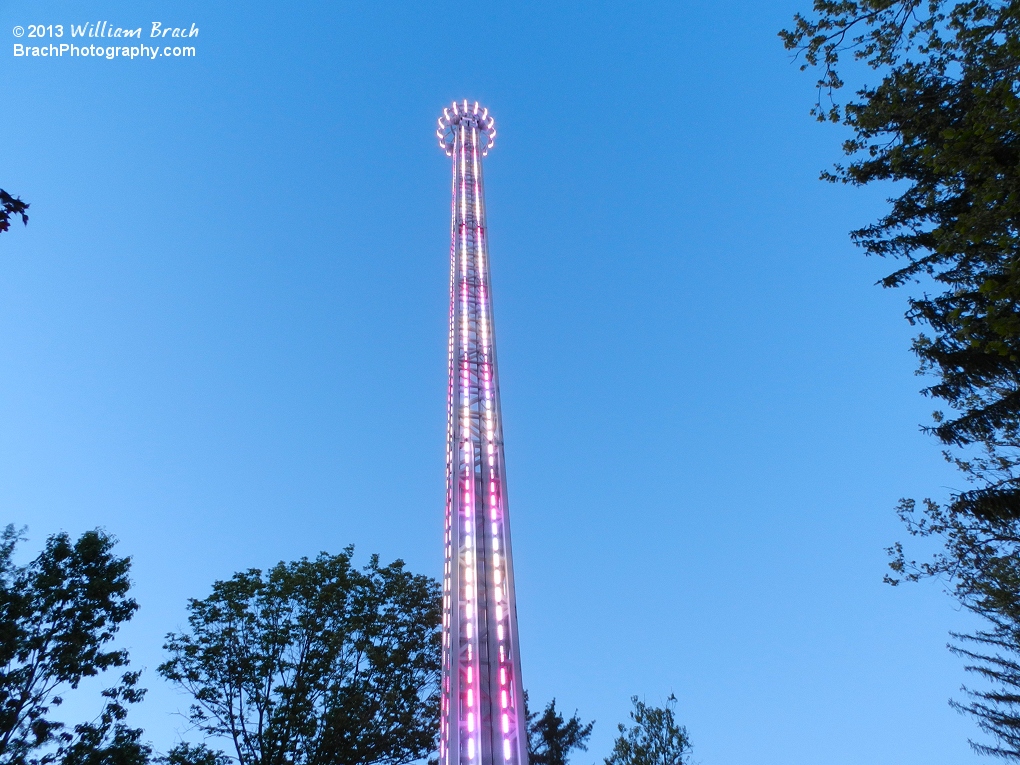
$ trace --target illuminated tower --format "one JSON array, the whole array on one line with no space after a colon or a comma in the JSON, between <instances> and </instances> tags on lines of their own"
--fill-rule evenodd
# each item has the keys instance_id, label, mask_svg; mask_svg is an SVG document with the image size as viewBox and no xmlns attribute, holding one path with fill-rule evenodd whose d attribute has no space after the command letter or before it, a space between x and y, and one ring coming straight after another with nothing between
<instances>
[{"instance_id":1,"label":"illuminated tower","mask_svg":"<svg viewBox=\"0 0 1020 765\"><path fill-rule=\"evenodd\" d=\"M443 627L443 663L439 765L528 765L526 722L523 703L510 533L504 467L503 439L495 348L481 158L492 148L496 130L487 110L463 100L442 111L437 132L440 145L452 159L451 279Z\"/></svg>"}]
</instances>

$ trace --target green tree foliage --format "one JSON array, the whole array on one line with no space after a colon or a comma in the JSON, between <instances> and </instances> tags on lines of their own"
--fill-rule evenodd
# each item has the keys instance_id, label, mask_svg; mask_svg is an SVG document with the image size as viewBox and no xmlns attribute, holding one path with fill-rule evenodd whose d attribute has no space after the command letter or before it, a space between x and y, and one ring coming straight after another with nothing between
<instances>
[{"instance_id":1,"label":"green tree foliage","mask_svg":"<svg viewBox=\"0 0 1020 765\"><path fill-rule=\"evenodd\" d=\"M137 765L146 761L151 749L140 742L141 731L125 726L126 705L141 700L145 691L137 687L138 673L126 673L118 686L104 691L104 706L98 718L71 728L51 717L52 709L61 705L64 693L77 688L83 679L128 663L127 651L108 648L120 626L131 618L138 605L128 596L130 559L113 555L114 540L99 530L86 532L75 542L66 534L49 536L40 555L23 566L13 560L21 535L9 524L0 536L0 765Z\"/></svg>"},{"instance_id":2,"label":"green tree foliage","mask_svg":"<svg viewBox=\"0 0 1020 765\"><path fill-rule=\"evenodd\" d=\"M905 263L881 282L892 288L923 277L939 292L910 298L908 319L928 326L933 334L918 336L914 346L924 369L938 378L926 393L947 403L953 414L939 417L933 432L947 445L997 443L1004 435L1009 446L1015 447L1016 424L1020 419L1020 315L1015 308L1020 294L1020 104L1017 85L1020 74L1020 4L975 0L960 3L875 0L856 2L815 0L816 20L799 17L794 31L783 32L786 47L801 50L807 63L826 68L819 85L832 89L843 85L837 74L840 53L846 50L884 73L881 84L859 90L857 98L841 108L832 104L828 116L842 119L854 134L843 146L850 161L825 177L856 185L890 180L902 182L887 216L851 234L868 254L899 258ZM1001 504L990 497L1020 499L1020 486L1009 485L972 498L971 510L977 515L1018 514L1020 503Z\"/></svg>"},{"instance_id":3,"label":"green tree foliage","mask_svg":"<svg viewBox=\"0 0 1020 765\"><path fill-rule=\"evenodd\" d=\"M677 724L675 717L676 697L671 694L663 707L648 706L635 696L631 700L635 708L629 713L633 725L618 724L620 735L616 740L610 756L605 759L605 765L689 765L692 746L685 727Z\"/></svg>"},{"instance_id":4,"label":"green tree foliage","mask_svg":"<svg viewBox=\"0 0 1020 765\"><path fill-rule=\"evenodd\" d=\"M204 744L193 745L186 741L174 747L168 754L157 759L159 765L230 765L233 761L221 751L213 750Z\"/></svg>"},{"instance_id":5,"label":"green tree foliage","mask_svg":"<svg viewBox=\"0 0 1020 765\"><path fill-rule=\"evenodd\" d=\"M440 632L440 586L432 579L407 572L402 561L381 567L376 555L362 571L352 566L353 547L337 555L320 554L317 558L279 564L265 573L254 568L214 584L209 598L189 600L189 631L168 636L165 647L170 657L158 671L193 696L189 720L209 737L229 740L240 765L398 765L425 757L434 749L439 720ZM222 754L195 747L177 748L167 757L172 764L217 765Z\"/></svg>"},{"instance_id":6,"label":"green tree foliage","mask_svg":"<svg viewBox=\"0 0 1020 765\"><path fill-rule=\"evenodd\" d=\"M16 198L0 188L0 232L4 232L9 230L11 218L21 217L23 224L27 225L28 219L27 210L30 205L24 202L20 198Z\"/></svg>"},{"instance_id":7,"label":"green tree foliage","mask_svg":"<svg viewBox=\"0 0 1020 765\"><path fill-rule=\"evenodd\" d=\"M900 544L892 548L893 583L933 576L950 580L962 604L988 619L988 630L960 636L956 651L974 661L968 668L990 681L994 691L974 691L964 706L997 741L995 746L975 745L979 751L1020 761L1020 555L1020 144L1020 4L1015 0L815 0L811 17L796 15L793 29L780 33L787 48L802 56L803 65L820 69L818 118L842 122L852 133L844 145L847 162L822 175L828 180L860 186L883 181L897 181L888 214L851 234L867 254L898 259L900 264L879 283L888 288L923 282L925 291L908 296L907 320L923 329L912 344L923 372L934 379L924 392L941 403L929 431L946 446L946 457L961 469L969 487L951 494L946 502L902 500L899 511L911 534L942 539L943 550L927 562L907 561ZM869 66L878 79L842 106L835 102L848 58L866 73Z\"/></svg>"},{"instance_id":8,"label":"green tree foliage","mask_svg":"<svg viewBox=\"0 0 1020 765\"><path fill-rule=\"evenodd\" d=\"M551 700L542 714L528 712L528 697L525 691L525 713L527 718L529 761L532 765L566 765L571 752L575 750L587 751L587 742L590 737L595 721L584 724L576 713L567 721L556 708L555 698Z\"/></svg>"}]
</instances>

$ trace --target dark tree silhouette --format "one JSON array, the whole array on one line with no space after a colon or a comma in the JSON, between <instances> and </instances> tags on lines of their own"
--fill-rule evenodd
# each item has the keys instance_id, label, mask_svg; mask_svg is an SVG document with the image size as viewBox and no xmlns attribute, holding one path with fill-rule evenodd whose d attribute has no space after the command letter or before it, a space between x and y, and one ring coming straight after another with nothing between
<instances>
[{"instance_id":1,"label":"dark tree silhouette","mask_svg":"<svg viewBox=\"0 0 1020 765\"><path fill-rule=\"evenodd\" d=\"M890 288L924 284L908 297L907 320L924 328L912 344L922 372L934 379L924 392L941 403L928 430L946 447L946 457L960 469L970 487L948 493L948 499L902 500L898 510L910 534L942 540L942 552L924 562L909 561L900 544L891 547L892 583L935 577L949 581L962 604L988 619L988 629L959 637L956 650L973 662L967 667L993 683L992 691L971 693L971 703L963 706L998 743L973 745L979 751L1020 762L1020 224L1020 2L1016 0L814 0L812 14L795 16L793 28L780 33L787 48L820 72L816 117L845 124L852 136L843 144L847 162L822 175L826 180L859 186L879 183L896 193L886 214L850 235L868 254L900 260L898 266L879 283ZM863 65L856 72L875 79L842 105L836 103L848 59Z\"/></svg>"},{"instance_id":2,"label":"dark tree silhouette","mask_svg":"<svg viewBox=\"0 0 1020 765\"><path fill-rule=\"evenodd\" d=\"M527 718L529 759L530 765L567 765L570 753L575 750L587 751L587 743L593 729L594 721L583 724L576 711L569 720L565 720L561 713L557 711L555 698L551 700L542 713L532 713L528 711L528 696L525 692L525 713Z\"/></svg>"},{"instance_id":3,"label":"dark tree silhouette","mask_svg":"<svg viewBox=\"0 0 1020 765\"><path fill-rule=\"evenodd\" d=\"M27 225L28 219L27 210L30 205L24 202L19 198L14 197L4 190L0 188L0 232L4 232L9 230L12 217L16 218L20 216L23 224Z\"/></svg>"},{"instance_id":4,"label":"dark tree silhouette","mask_svg":"<svg viewBox=\"0 0 1020 765\"><path fill-rule=\"evenodd\" d=\"M0 536L0 765L97 765L104 763L139 765L147 760L151 748L140 742L142 731L125 726L126 705L140 701L145 691L137 687L138 672L130 672L122 676L120 684L103 692L104 706L98 718L69 728L51 717L52 709L60 706L66 692L77 688L82 679L128 663L127 651L107 647L121 625L130 619L138 605L128 596L130 559L117 557L111 552L115 541L100 530L86 532L74 543L66 533L49 536L42 552L25 566L14 563L14 554L22 535L9 524Z\"/></svg>"},{"instance_id":5,"label":"dark tree silhouette","mask_svg":"<svg viewBox=\"0 0 1020 765\"><path fill-rule=\"evenodd\" d=\"M621 735L616 739L612 753L605 760L605 765L689 765L689 755L691 751L691 743L685 727L678 724L675 718L676 697L671 694L663 707L648 706L635 696L631 700L635 708L630 714L632 725L628 727L621 723L618 727Z\"/></svg>"},{"instance_id":6,"label":"dark tree silhouette","mask_svg":"<svg viewBox=\"0 0 1020 765\"><path fill-rule=\"evenodd\" d=\"M240 765L401 765L427 756L435 749L439 720L439 699L441 602L439 585L433 579L407 572L402 561L381 567L376 555L362 571L351 566L353 547L337 554L279 564L265 573L254 568L214 584L210 597L189 601L189 631L168 636L165 647L171 656L158 671L194 697L189 720L208 737L226 741ZM183 745L168 754L170 765L219 765L224 754L207 748Z\"/></svg>"}]
</instances>

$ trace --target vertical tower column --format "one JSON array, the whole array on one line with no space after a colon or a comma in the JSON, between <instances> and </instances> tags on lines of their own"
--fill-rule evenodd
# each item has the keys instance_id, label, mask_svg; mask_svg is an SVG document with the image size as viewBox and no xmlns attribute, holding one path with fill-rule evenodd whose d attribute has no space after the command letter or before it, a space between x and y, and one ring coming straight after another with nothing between
<instances>
[{"instance_id":1,"label":"vertical tower column","mask_svg":"<svg viewBox=\"0 0 1020 765\"><path fill-rule=\"evenodd\" d=\"M481 161L495 141L494 121L487 110L465 101L444 109L436 135L453 164L447 453L447 482L443 600L443 658L439 765L528 765L526 720L524 715L508 507L504 474L503 441L495 347Z\"/></svg>"}]
</instances>

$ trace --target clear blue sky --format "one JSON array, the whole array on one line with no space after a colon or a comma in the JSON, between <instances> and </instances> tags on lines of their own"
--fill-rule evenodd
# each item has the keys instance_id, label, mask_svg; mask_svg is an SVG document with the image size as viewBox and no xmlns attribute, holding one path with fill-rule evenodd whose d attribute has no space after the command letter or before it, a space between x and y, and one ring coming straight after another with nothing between
<instances>
[{"instance_id":1,"label":"clear blue sky","mask_svg":"<svg viewBox=\"0 0 1020 765\"><path fill-rule=\"evenodd\" d=\"M433 136L436 115L453 98L479 99L493 111L500 131L486 174L525 683L537 702L551 698L597 722L590 748L573 765L601 762L634 693L656 704L674 691L701 765L945 765L977 761L965 741L978 731L946 705L964 680L961 663L945 650L948 631L968 624L937 586L884 586L885 547L904 535L891 511L897 500L961 485L919 429L933 405L919 396L902 295L873 286L890 265L867 261L846 235L881 212L884 191L832 188L816 178L836 158L843 133L809 118L814 78L793 66L775 34L808 0L436 4L365 2L248 3L1 1L0 185L32 202L30 225L0 237L0 502L3 520L29 526L33 550L49 532L104 526L133 558L139 614L122 636L152 690L134 718L165 751L185 724L172 713L188 704L155 675L164 634L184 623L185 601L233 571L354 545L434 575L441 571L450 169ZM14 59L13 25L95 22L125 27L199 26L195 59Z\"/></svg>"}]
</instances>

